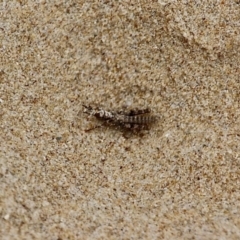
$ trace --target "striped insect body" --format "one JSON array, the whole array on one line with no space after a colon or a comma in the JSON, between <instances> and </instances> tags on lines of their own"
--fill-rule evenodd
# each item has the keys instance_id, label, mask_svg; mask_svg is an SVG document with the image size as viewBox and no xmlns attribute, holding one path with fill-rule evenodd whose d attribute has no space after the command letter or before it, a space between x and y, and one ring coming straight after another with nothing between
<instances>
[{"instance_id":1,"label":"striped insect body","mask_svg":"<svg viewBox=\"0 0 240 240\"><path fill-rule=\"evenodd\" d=\"M150 124L154 123L156 121L156 117L149 114L151 113L150 109L143 109L131 110L127 113L123 111L117 112L107 111L100 108L93 108L90 106L83 105L84 109L83 112L95 117L98 119L103 121L109 125L113 125L118 126L125 129L136 130L148 129Z\"/></svg>"}]
</instances>

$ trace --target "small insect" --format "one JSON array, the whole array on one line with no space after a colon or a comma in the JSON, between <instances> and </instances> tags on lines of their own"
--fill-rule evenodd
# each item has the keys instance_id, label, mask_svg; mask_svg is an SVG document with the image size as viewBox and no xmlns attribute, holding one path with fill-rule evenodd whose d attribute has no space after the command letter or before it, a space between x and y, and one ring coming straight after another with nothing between
<instances>
[{"instance_id":1,"label":"small insect","mask_svg":"<svg viewBox=\"0 0 240 240\"><path fill-rule=\"evenodd\" d=\"M105 124L110 125L121 127L121 128L136 131L138 130L149 129L149 126L156 121L156 117L149 114L151 113L150 109L148 108L140 110L141 109L131 110L127 113L123 111L117 112L112 112L104 110L100 108L93 108L90 106L83 105L84 109L83 112L89 114L90 116L94 116L98 119L103 121Z\"/></svg>"}]
</instances>

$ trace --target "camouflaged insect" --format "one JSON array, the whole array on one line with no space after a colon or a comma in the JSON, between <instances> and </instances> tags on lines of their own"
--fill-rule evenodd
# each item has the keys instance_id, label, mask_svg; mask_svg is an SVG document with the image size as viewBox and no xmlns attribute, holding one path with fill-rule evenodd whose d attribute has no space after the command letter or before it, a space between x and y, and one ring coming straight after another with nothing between
<instances>
[{"instance_id":1,"label":"camouflaged insect","mask_svg":"<svg viewBox=\"0 0 240 240\"><path fill-rule=\"evenodd\" d=\"M140 109L135 110L131 110L127 113L122 111L118 112L112 112L104 110L100 108L93 108L90 106L83 105L84 109L83 112L89 114L90 116L94 116L98 119L109 125L113 125L118 126L125 129L135 130L139 130L148 129L150 124L154 123L156 121L156 117L149 114L151 113L150 109L146 109L138 110Z\"/></svg>"}]
</instances>

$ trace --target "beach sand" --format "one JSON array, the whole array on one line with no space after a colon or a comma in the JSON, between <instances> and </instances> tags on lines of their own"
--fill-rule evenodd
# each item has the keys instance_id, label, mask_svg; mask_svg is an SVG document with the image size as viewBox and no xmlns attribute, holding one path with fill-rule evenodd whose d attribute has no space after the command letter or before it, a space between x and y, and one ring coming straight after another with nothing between
<instances>
[{"instance_id":1,"label":"beach sand","mask_svg":"<svg viewBox=\"0 0 240 240\"><path fill-rule=\"evenodd\" d=\"M0 26L0 127L0 234L3 239L167 239L240 239L240 109L240 5L239 1L160 1L71 1L5 1L0 2L1 21ZM82 104L113 112L149 108L158 120L150 129L135 133L125 132L120 128L105 125L98 127L101 123L97 118L84 114Z\"/></svg>"}]
</instances>

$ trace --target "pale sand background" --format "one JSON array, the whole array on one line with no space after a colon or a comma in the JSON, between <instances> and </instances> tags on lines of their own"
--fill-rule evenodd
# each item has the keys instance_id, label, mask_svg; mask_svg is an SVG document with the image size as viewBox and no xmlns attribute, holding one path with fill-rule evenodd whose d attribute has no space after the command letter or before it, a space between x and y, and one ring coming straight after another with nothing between
<instances>
[{"instance_id":1,"label":"pale sand background","mask_svg":"<svg viewBox=\"0 0 240 240\"><path fill-rule=\"evenodd\" d=\"M1 123L0 172L0 232L2 239L240 239L240 112L239 108L240 94L240 1L226 1L185 1L121 1L25 1L0 1L0 48L1 52L0 79L0 119ZM118 129L99 128L85 134L84 130L99 123L94 118L88 119L82 112L82 103L100 106L112 110L119 110L123 108L150 107L160 118L159 122L142 137L134 135L126 139Z\"/></svg>"}]
</instances>

